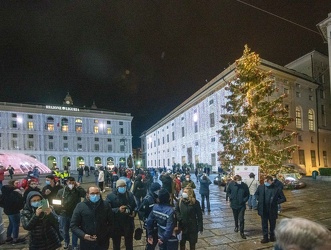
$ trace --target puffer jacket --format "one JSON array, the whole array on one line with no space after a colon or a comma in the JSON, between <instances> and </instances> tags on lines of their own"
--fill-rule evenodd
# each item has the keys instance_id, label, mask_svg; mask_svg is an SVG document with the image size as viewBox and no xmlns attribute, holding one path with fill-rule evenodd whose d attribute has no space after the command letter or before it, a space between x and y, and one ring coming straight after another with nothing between
<instances>
[{"instance_id":1,"label":"puffer jacket","mask_svg":"<svg viewBox=\"0 0 331 250\"><path fill-rule=\"evenodd\" d=\"M51 212L48 216L43 212L37 217L35 213L36 208L35 208L30 205L30 201L33 196L38 196L42 197L40 193L35 191L32 191L28 194L25 206L21 213L21 219L22 225L25 230L29 231L30 239L29 246L29 250L54 250L61 247L62 238L59 232L59 228L58 221L55 215Z\"/></svg>"},{"instance_id":2,"label":"puffer jacket","mask_svg":"<svg viewBox=\"0 0 331 250\"><path fill-rule=\"evenodd\" d=\"M171 237L176 223L175 215L175 211L173 207L169 205L163 204L155 204L152 211L149 216L147 220L147 229L148 237L152 237L152 235L154 227L154 223L156 222L158 227L158 235L159 239L163 242L167 242Z\"/></svg>"},{"instance_id":3,"label":"puffer jacket","mask_svg":"<svg viewBox=\"0 0 331 250\"><path fill-rule=\"evenodd\" d=\"M231 182L228 187L227 190L227 195L229 196L230 200L230 207L233 209L239 209L246 206L246 202L248 201L250 193L249 194L249 189L246 183L242 182L241 184L237 184L236 182Z\"/></svg>"}]
</instances>

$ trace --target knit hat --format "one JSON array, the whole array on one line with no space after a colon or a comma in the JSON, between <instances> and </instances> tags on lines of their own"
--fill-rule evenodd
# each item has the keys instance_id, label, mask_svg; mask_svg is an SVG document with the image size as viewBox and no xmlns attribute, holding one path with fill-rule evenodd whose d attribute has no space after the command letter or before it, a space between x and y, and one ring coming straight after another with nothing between
<instances>
[{"instance_id":1,"label":"knit hat","mask_svg":"<svg viewBox=\"0 0 331 250\"><path fill-rule=\"evenodd\" d=\"M161 189L161 185L159 183L155 182L151 184L150 189L151 193L153 193Z\"/></svg>"},{"instance_id":2,"label":"knit hat","mask_svg":"<svg viewBox=\"0 0 331 250\"><path fill-rule=\"evenodd\" d=\"M122 179L120 179L116 181L116 187L122 186L126 186L126 182Z\"/></svg>"},{"instance_id":3,"label":"knit hat","mask_svg":"<svg viewBox=\"0 0 331 250\"><path fill-rule=\"evenodd\" d=\"M163 188L161 189L160 190L158 194L159 202L161 204L169 204L170 202L170 196L169 192L165 189Z\"/></svg>"}]
</instances>

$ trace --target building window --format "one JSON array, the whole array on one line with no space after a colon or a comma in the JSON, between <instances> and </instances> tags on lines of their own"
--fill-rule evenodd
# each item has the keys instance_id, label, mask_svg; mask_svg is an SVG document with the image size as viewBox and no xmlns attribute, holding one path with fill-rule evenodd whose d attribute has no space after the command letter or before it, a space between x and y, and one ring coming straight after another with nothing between
<instances>
[{"instance_id":1,"label":"building window","mask_svg":"<svg viewBox=\"0 0 331 250\"><path fill-rule=\"evenodd\" d=\"M108 124L106 125L108 125L112 124L111 123L110 119L109 121L108 119L106 123Z\"/></svg>"},{"instance_id":2,"label":"building window","mask_svg":"<svg viewBox=\"0 0 331 250\"><path fill-rule=\"evenodd\" d=\"M301 129L302 129L302 112L300 107L296 107L296 128Z\"/></svg>"},{"instance_id":3,"label":"building window","mask_svg":"<svg viewBox=\"0 0 331 250\"><path fill-rule=\"evenodd\" d=\"M312 101L313 101L313 96L311 95L309 95L309 100Z\"/></svg>"},{"instance_id":4,"label":"building window","mask_svg":"<svg viewBox=\"0 0 331 250\"><path fill-rule=\"evenodd\" d=\"M53 142L49 142L49 150L53 150L54 148Z\"/></svg>"},{"instance_id":5,"label":"building window","mask_svg":"<svg viewBox=\"0 0 331 250\"><path fill-rule=\"evenodd\" d=\"M289 94L289 89L288 88L284 88L284 93L287 97Z\"/></svg>"},{"instance_id":6,"label":"building window","mask_svg":"<svg viewBox=\"0 0 331 250\"><path fill-rule=\"evenodd\" d=\"M325 92L324 90L320 90L320 97L321 99L325 99L325 95L326 97Z\"/></svg>"},{"instance_id":7,"label":"building window","mask_svg":"<svg viewBox=\"0 0 331 250\"><path fill-rule=\"evenodd\" d=\"M107 134L111 134L112 132L112 130L109 126L107 129Z\"/></svg>"},{"instance_id":8,"label":"building window","mask_svg":"<svg viewBox=\"0 0 331 250\"><path fill-rule=\"evenodd\" d=\"M34 147L34 142L32 141L28 141L28 149L33 149Z\"/></svg>"},{"instance_id":9,"label":"building window","mask_svg":"<svg viewBox=\"0 0 331 250\"><path fill-rule=\"evenodd\" d=\"M68 132L68 119L66 118L62 118L61 121L61 131L64 132Z\"/></svg>"},{"instance_id":10,"label":"building window","mask_svg":"<svg viewBox=\"0 0 331 250\"><path fill-rule=\"evenodd\" d=\"M94 151L97 152L99 151L99 144L95 144L94 147Z\"/></svg>"},{"instance_id":11,"label":"building window","mask_svg":"<svg viewBox=\"0 0 331 250\"><path fill-rule=\"evenodd\" d=\"M17 128L17 121L12 121L12 128Z\"/></svg>"},{"instance_id":12,"label":"building window","mask_svg":"<svg viewBox=\"0 0 331 250\"><path fill-rule=\"evenodd\" d=\"M124 129L122 128L121 127L119 132L121 135L124 134Z\"/></svg>"},{"instance_id":13,"label":"building window","mask_svg":"<svg viewBox=\"0 0 331 250\"><path fill-rule=\"evenodd\" d=\"M63 143L63 150L68 150L68 143Z\"/></svg>"},{"instance_id":14,"label":"building window","mask_svg":"<svg viewBox=\"0 0 331 250\"><path fill-rule=\"evenodd\" d=\"M75 123L75 131L79 133L83 132L82 131L82 119L78 118L76 118Z\"/></svg>"},{"instance_id":15,"label":"building window","mask_svg":"<svg viewBox=\"0 0 331 250\"><path fill-rule=\"evenodd\" d=\"M310 131L315 131L315 122L314 113L312 109L309 109L308 114L308 126Z\"/></svg>"},{"instance_id":16,"label":"building window","mask_svg":"<svg viewBox=\"0 0 331 250\"><path fill-rule=\"evenodd\" d=\"M120 120L119 125L123 125L123 121L121 121Z\"/></svg>"},{"instance_id":17,"label":"building window","mask_svg":"<svg viewBox=\"0 0 331 250\"><path fill-rule=\"evenodd\" d=\"M175 138L175 134L173 130L172 135L172 139L174 142Z\"/></svg>"},{"instance_id":18,"label":"building window","mask_svg":"<svg viewBox=\"0 0 331 250\"><path fill-rule=\"evenodd\" d=\"M17 134L12 134L12 138L17 138Z\"/></svg>"},{"instance_id":19,"label":"building window","mask_svg":"<svg viewBox=\"0 0 331 250\"><path fill-rule=\"evenodd\" d=\"M301 165L305 165L305 157L304 150L298 150L299 156L299 164Z\"/></svg>"},{"instance_id":20,"label":"building window","mask_svg":"<svg viewBox=\"0 0 331 250\"><path fill-rule=\"evenodd\" d=\"M64 135L63 140L68 140L68 138L69 137L65 136Z\"/></svg>"},{"instance_id":21,"label":"building window","mask_svg":"<svg viewBox=\"0 0 331 250\"><path fill-rule=\"evenodd\" d=\"M210 100L209 101L209 105L212 105L214 102L214 100L212 99Z\"/></svg>"},{"instance_id":22,"label":"building window","mask_svg":"<svg viewBox=\"0 0 331 250\"><path fill-rule=\"evenodd\" d=\"M34 135L32 134L28 134L28 138L31 139L35 138L34 137Z\"/></svg>"},{"instance_id":23,"label":"building window","mask_svg":"<svg viewBox=\"0 0 331 250\"><path fill-rule=\"evenodd\" d=\"M96 137L94 140L95 142L99 142L99 138Z\"/></svg>"},{"instance_id":24,"label":"building window","mask_svg":"<svg viewBox=\"0 0 331 250\"><path fill-rule=\"evenodd\" d=\"M158 147L160 144L160 139L158 137Z\"/></svg>"},{"instance_id":25,"label":"building window","mask_svg":"<svg viewBox=\"0 0 331 250\"><path fill-rule=\"evenodd\" d=\"M83 139L81 137L77 137L77 141L81 141Z\"/></svg>"},{"instance_id":26,"label":"building window","mask_svg":"<svg viewBox=\"0 0 331 250\"><path fill-rule=\"evenodd\" d=\"M296 97L300 98L301 97L301 93L297 91L296 93Z\"/></svg>"},{"instance_id":27,"label":"building window","mask_svg":"<svg viewBox=\"0 0 331 250\"><path fill-rule=\"evenodd\" d=\"M99 122L96 118L94 121L95 124L98 124Z\"/></svg>"},{"instance_id":28,"label":"building window","mask_svg":"<svg viewBox=\"0 0 331 250\"><path fill-rule=\"evenodd\" d=\"M99 132L99 127L98 126L94 126L94 134L98 134Z\"/></svg>"},{"instance_id":29,"label":"building window","mask_svg":"<svg viewBox=\"0 0 331 250\"><path fill-rule=\"evenodd\" d=\"M214 113L210 113L210 127L214 127L215 125L215 117Z\"/></svg>"},{"instance_id":30,"label":"building window","mask_svg":"<svg viewBox=\"0 0 331 250\"><path fill-rule=\"evenodd\" d=\"M198 146L199 144L199 142L197 141L195 141L195 146Z\"/></svg>"},{"instance_id":31,"label":"building window","mask_svg":"<svg viewBox=\"0 0 331 250\"><path fill-rule=\"evenodd\" d=\"M82 151L82 144L78 143L80 144L77 144L77 149L78 151Z\"/></svg>"},{"instance_id":32,"label":"building window","mask_svg":"<svg viewBox=\"0 0 331 250\"><path fill-rule=\"evenodd\" d=\"M112 152L113 151L112 148L112 144L108 144L108 152Z\"/></svg>"},{"instance_id":33,"label":"building window","mask_svg":"<svg viewBox=\"0 0 331 250\"><path fill-rule=\"evenodd\" d=\"M120 145L120 152L124 152L125 150L125 145Z\"/></svg>"},{"instance_id":34,"label":"building window","mask_svg":"<svg viewBox=\"0 0 331 250\"><path fill-rule=\"evenodd\" d=\"M12 118L17 118L17 114L16 113L12 113Z\"/></svg>"},{"instance_id":35,"label":"building window","mask_svg":"<svg viewBox=\"0 0 331 250\"><path fill-rule=\"evenodd\" d=\"M314 143L314 136L311 136L311 143Z\"/></svg>"},{"instance_id":36,"label":"building window","mask_svg":"<svg viewBox=\"0 0 331 250\"><path fill-rule=\"evenodd\" d=\"M316 157L315 150L311 150L311 161L312 167L316 167Z\"/></svg>"},{"instance_id":37,"label":"building window","mask_svg":"<svg viewBox=\"0 0 331 250\"><path fill-rule=\"evenodd\" d=\"M216 166L216 155L217 154L213 153L211 155L211 164L212 166Z\"/></svg>"},{"instance_id":38,"label":"building window","mask_svg":"<svg viewBox=\"0 0 331 250\"><path fill-rule=\"evenodd\" d=\"M51 140L53 139L53 136L48 136L48 139Z\"/></svg>"},{"instance_id":39,"label":"building window","mask_svg":"<svg viewBox=\"0 0 331 250\"><path fill-rule=\"evenodd\" d=\"M194 132L197 133L198 131L198 122L194 122Z\"/></svg>"},{"instance_id":40,"label":"building window","mask_svg":"<svg viewBox=\"0 0 331 250\"><path fill-rule=\"evenodd\" d=\"M167 143L169 143L169 134L167 134Z\"/></svg>"},{"instance_id":41,"label":"building window","mask_svg":"<svg viewBox=\"0 0 331 250\"><path fill-rule=\"evenodd\" d=\"M28 119L33 119L33 115L29 114L28 117Z\"/></svg>"},{"instance_id":42,"label":"building window","mask_svg":"<svg viewBox=\"0 0 331 250\"><path fill-rule=\"evenodd\" d=\"M107 141L110 142L113 140L110 138L108 138Z\"/></svg>"},{"instance_id":43,"label":"building window","mask_svg":"<svg viewBox=\"0 0 331 250\"><path fill-rule=\"evenodd\" d=\"M34 128L34 123L32 121L28 121L30 122L27 122L27 126L28 130L33 130Z\"/></svg>"},{"instance_id":44,"label":"building window","mask_svg":"<svg viewBox=\"0 0 331 250\"><path fill-rule=\"evenodd\" d=\"M211 142L215 142L215 137L212 137L211 140Z\"/></svg>"},{"instance_id":45,"label":"building window","mask_svg":"<svg viewBox=\"0 0 331 250\"><path fill-rule=\"evenodd\" d=\"M186 128L182 127L182 137L186 136L185 135L185 129Z\"/></svg>"},{"instance_id":46,"label":"building window","mask_svg":"<svg viewBox=\"0 0 331 250\"><path fill-rule=\"evenodd\" d=\"M18 145L16 140L12 140L12 149L18 149Z\"/></svg>"},{"instance_id":47,"label":"building window","mask_svg":"<svg viewBox=\"0 0 331 250\"><path fill-rule=\"evenodd\" d=\"M298 141L302 141L302 135L300 133L298 136Z\"/></svg>"}]
</instances>

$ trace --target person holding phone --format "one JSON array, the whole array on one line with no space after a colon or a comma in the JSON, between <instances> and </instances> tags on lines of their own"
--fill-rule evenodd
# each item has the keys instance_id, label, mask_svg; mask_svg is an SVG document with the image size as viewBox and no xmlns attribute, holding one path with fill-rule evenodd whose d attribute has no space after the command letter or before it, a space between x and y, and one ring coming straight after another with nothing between
<instances>
[{"instance_id":1,"label":"person holding phone","mask_svg":"<svg viewBox=\"0 0 331 250\"><path fill-rule=\"evenodd\" d=\"M52 212L52 208L48 205L48 201L43 199L42 195L38 192L32 191L28 194L25 205L21 213L21 219L22 225L25 230L29 231L29 250L53 250L58 249L61 245L62 238L59 232L59 227L57 218Z\"/></svg>"}]
</instances>

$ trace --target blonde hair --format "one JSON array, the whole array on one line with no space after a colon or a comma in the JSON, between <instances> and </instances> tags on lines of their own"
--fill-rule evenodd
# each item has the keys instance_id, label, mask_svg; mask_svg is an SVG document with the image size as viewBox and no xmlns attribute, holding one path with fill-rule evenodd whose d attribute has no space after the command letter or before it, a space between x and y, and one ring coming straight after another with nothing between
<instances>
[{"instance_id":1,"label":"blonde hair","mask_svg":"<svg viewBox=\"0 0 331 250\"><path fill-rule=\"evenodd\" d=\"M328 229L321 225L315 222L302 218L294 218L290 219L286 218L281 220L276 229L275 232L277 244L281 249L286 250L293 250L291 249L300 250L314 250L331 249L331 245L326 245L330 243L331 237L331 233Z\"/></svg>"},{"instance_id":2,"label":"blonde hair","mask_svg":"<svg viewBox=\"0 0 331 250\"><path fill-rule=\"evenodd\" d=\"M188 194L188 198L189 202L190 205L195 204L196 201L195 194L192 188L190 187L185 187L183 191Z\"/></svg>"}]
</instances>

